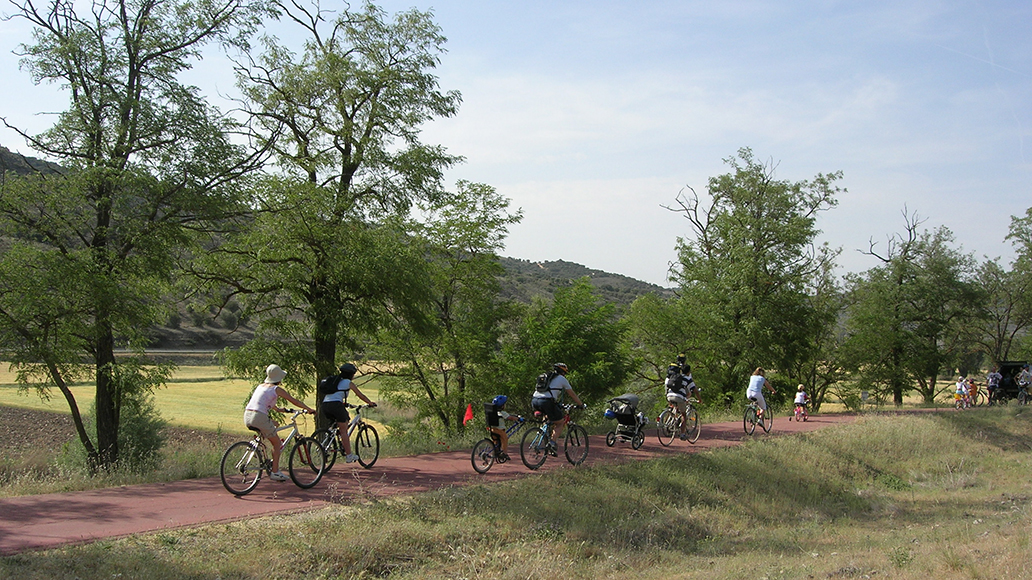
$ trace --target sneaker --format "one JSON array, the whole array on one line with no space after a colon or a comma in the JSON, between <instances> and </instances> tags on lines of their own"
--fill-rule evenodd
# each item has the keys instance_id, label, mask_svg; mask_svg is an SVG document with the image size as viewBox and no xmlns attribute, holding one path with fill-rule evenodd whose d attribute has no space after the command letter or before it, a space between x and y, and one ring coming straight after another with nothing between
<instances>
[{"instance_id":1,"label":"sneaker","mask_svg":"<svg viewBox=\"0 0 1032 580\"><path fill-rule=\"evenodd\" d=\"M498 462L503 463L509 460L510 459L509 455L505 452L500 452L497 456L497 458Z\"/></svg>"},{"instance_id":2,"label":"sneaker","mask_svg":"<svg viewBox=\"0 0 1032 580\"><path fill-rule=\"evenodd\" d=\"M683 441L688 440L688 435L684 433L683 433L679 435L679 439Z\"/></svg>"},{"instance_id":3,"label":"sneaker","mask_svg":"<svg viewBox=\"0 0 1032 580\"><path fill-rule=\"evenodd\" d=\"M279 471L275 471L270 474L270 480L282 482L286 481L289 479L286 475Z\"/></svg>"},{"instance_id":4,"label":"sneaker","mask_svg":"<svg viewBox=\"0 0 1032 580\"><path fill-rule=\"evenodd\" d=\"M555 457L557 456L557 447L555 443L551 441L547 444L546 449L547 453Z\"/></svg>"},{"instance_id":5,"label":"sneaker","mask_svg":"<svg viewBox=\"0 0 1032 580\"><path fill-rule=\"evenodd\" d=\"M353 463L359 460L359 456L355 454L350 454L345 457L345 462L348 463Z\"/></svg>"}]
</instances>

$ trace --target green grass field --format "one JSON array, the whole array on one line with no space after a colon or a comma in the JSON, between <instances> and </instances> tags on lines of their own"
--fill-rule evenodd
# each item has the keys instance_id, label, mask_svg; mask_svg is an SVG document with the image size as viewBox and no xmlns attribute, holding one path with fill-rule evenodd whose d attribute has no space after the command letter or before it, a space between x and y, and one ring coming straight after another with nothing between
<instances>
[{"instance_id":1,"label":"green grass field","mask_svg":"<svg viewBox=\"0 0 1032 580\"><path fill-rule=\"evenodd\" d=\"M243 407L254 385L251 381L225 378L218 366L182 366L177 369L167 387L154 392L156 405L164 419L175 426L233 433L246 434L247 430L242 423ZM14 375L5 364L0 363L0 405L66 413L70 412L64 399L56 389L52 391L50 400L44 402L35 392L19 388ZM84 384L71 387L81 412L87 412L93 402L95 389L94 384ZM378 392L374 382L362 386L362 392L376 401ZM315 404L315 395L309 395L305 402L311 406Z\"/></svg>"}]
</instances>

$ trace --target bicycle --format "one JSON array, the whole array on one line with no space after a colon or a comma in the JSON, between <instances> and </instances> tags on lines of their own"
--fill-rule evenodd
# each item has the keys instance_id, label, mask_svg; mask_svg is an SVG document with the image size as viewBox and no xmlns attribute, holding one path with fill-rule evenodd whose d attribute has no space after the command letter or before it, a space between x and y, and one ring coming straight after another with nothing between
<instances>
[{"instance_id":1,"label":"bicycle","mask_svg":"<svg viewBox=\"0 0 1032 580\"><path fill-rule=\"evenodd\" d=\"M1019 384L1019 387L1017 397L1017 401L1019 405L1027 405L1032 399L1028 391L1028 384Z\"/></svg>"},{"instance_id":2,"label":"bicycle","mask_svg":"<svg viewBox=\"0 0 1032 580\"><path fill-rule=\"evenodd\" d=\"M557 456L557 447L551 436L552 426L550 421L544 419L539 428L528 430L521 440L520 449L521 458L525 466L532 470L538 469L545 461L549 455ZM561 421L565 423L567 427L564 439L564 454L571 465L580 465L586 459L589 450L588 436L585 429L573 421L570 410L581 408L573 405L563 405L564 417ZM542 413L535 411L535 417L540 417Z\"/></svg>"},{"instance_id":3,"label":"bicycle","mask_svg":"<svg viewBox=\"0 0 1032 580\"><path fill-rule=\"evenodd\" d=\"M746 407L743 419L743 426L746 434L753 435L757 424L760 424L765 433L769 433L772 427L772 414L769 409L761 414L761 410L755 398L749 397L750 402Z\"/></svg>"},{"instance_id":4,"label":"bicycle","mask_svg":"<svg viewBox=\"0 0 1032 580\"><path fill-rule=\"evenodd\" d=\"M473 468L477 473L484 474L490 469L495 462L504 463L509 460L509 456L501 452L499 436L488 427L489 437L482 439L475 444L471 453L471 461ZM523 417L518 417L516 422L506 429L506 435L510 440L522 429L526 422Z\"/></svg>"},{"instance_id":5,"label":"bicycle","mask_svg":"<svg viewBox=\"0 0 1032 580\"><path fill-rule=\"evenodd\" d=\"M358 456L358 462L364 469L369 469L376 463L380 450L380 444L378 434L373 425L365 422L361 415L362 409L371 408L371 405L354 405L345 403L345 407L356 410L348 425L346 437L354 436L352 451ZM312 435L325 449L327 456L326 472L334 465L338 455L345 455L343 443L341 442L338 424L334 422L327 428L316 430Z\"/></svg>"},{"instance_id":6,"label":"bicycle","mask_svg":"<svg viewBox=\"0 0 1032 580\"><path fill-rule=\"evenodd\" d=\"M693 444L698 440L701 430L697 411L694 406L697 400L693 398L689 398L686 404L686 409L683 417L677 412L675 403L668 403L667 407L657 418L657 436L661 444L666 447L671 445L675 439L682 433L681 428L686 420L685 435L684 439Z\"/></svg>"},{"instance_id":7,"label":"bicycle","mask_svg":"<svg viewBox=\"0 0 1032 580\"><path fill-rule=\"evenodd\" d=\"M794 418L796 422L806 422L808 419L808 415L805 404L795 404L794 415L789 417L790 422Z\"/></svg>"},{"instance_id":8,"label":"bicycle","mask_svg":"<svg viewBox=\"0 0 1032 580\"><path fill-rule=\"evenodd\" d=\"M251 439L234 443L224 452L220 464L220 477L225 488L231 493L238 496L246 495L255 489L261 479L263 472L272 475L272 461L267 451L264 437L254 428L255 436ZM290 423L277 428L276 433L289 430L289 434L282 438L281 449L287 449L291 443L295 442L289 453L288 469L291 480L300 488L307 489L317 484L327 469L326 463L327 459L326 452L318 441L311 437L300 436L297 421L298 416L305 414L304 410L283 409L283 413L293 413Z\"/></svg>"}]
</instances>

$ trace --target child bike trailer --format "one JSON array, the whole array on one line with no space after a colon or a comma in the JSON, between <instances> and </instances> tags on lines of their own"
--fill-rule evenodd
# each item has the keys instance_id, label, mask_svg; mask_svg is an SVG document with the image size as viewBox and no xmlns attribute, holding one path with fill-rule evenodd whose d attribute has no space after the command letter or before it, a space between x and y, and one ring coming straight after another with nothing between
<instances>
[{"instance_id":1,"label":"child bike trailer","mask_svg":"<svg viewBox=\"0 0 1032 580\"><path fill-rule=\"evenodd\" d=\"M605 411L604 416L609 419L616 419L617 423L615 430L608 433L606 437L606 444L610 447L614 446L617 441L630 442L633 449L637 450L641 447L645 439L644 427L647 421L644 413L638 411L639 397L633 394L625 394L609 400L609 408Z\"/></svg>"}]
</instances>

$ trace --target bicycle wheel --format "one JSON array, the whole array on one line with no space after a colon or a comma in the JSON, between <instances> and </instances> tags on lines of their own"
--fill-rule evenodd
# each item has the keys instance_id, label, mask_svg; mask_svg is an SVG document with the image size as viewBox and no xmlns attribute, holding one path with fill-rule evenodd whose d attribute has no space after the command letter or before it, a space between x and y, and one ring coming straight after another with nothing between
<instances>
[{"instance_id":1,"label":"bicycle wheel","mask_svg":"<svg viewBox=\"0 0 1032 580\"><path fill-rule=\"evenodd\" d=\"M657 436L661 445L666 447L671 445L678 433L676 417L669 408L662 412L657 420Z\"/></svg>"},{"instance_id":2,"label":"bicycle wheel","mask_svg":"<svg viewBox=\"0 0 1032 580\"><path fill-rule=\"evenodd\" d=\"M338 453L339 444L335 435L328 429L318 429L313 433L312 437L318 441L322 445L327 457L325 471L329 471L335 463Z\"/></svg>"},{"instance_id":3,"label":"bicycle wheel","mask_svg":"<svg viewBox=\"0 0 1032 580\"><path fill-rule=\"evenodd\" d=\"M772 427L773 416L773 412L769 407L763 414L760 419L760 423L765 433L769 433Z\"/></svg>"},{"instance_id":4,"label":"bicycle wheel","mask_svg":"<svg viewBox=\"0 0 1032 580\"><path fill-rule=\"evenodd\" d=\"M309 489L318 483L325 472L327 464L327 454L321 443L313 437L300 438L291 450L288 465L289 474L292 481L299 487L303 489Z\"/></svg>"},{"instance_id":5,"label":"bicycle wheel","mask_svg":"<svg viewBox=\"0 0 1032 580\"><path fill-rule=\"evenodd\" d=\"M977 406L985 406L988 402L988 398L985 392L980 390L977 394L975 404Z\"/></svg>"},{"instance_id":6,"label":"bicycle wheel","mask_svg":"<svg viewBox=\"0 0 1032 580\"><path fill-rule=\"evenodd\" d=\"M758 419L755 407L750 406L746 408L743 418L743 427L746 434L751 435L754 433Z\"/></svg>"},{"instance_id":7,"label":"bicycle wheel","mask_svg":"<svg viewBox=\"0 0 1032 580\"><path fill-rule=\"evenodd\" d=\"M240 441L230 446L225 452L221 460L220 469L221 480L225 488L231 493L238 496L245 495L253 490L260 480L262 471L262 455L256 444L252 441Z\"/></svg>"},{"instance_id":8,"label":"bicycle wheel","mask_svg":"<svg viewBox=\"0 0 1032 580\"><path fill-rule=\"evenodd\" d=\"M608 447L614 447L617 437L615 432L611 431L607 433L605 441Z\"/></svg>"},{"instance_id":9,"label":"bicycle wheel","mask_svg":"<svg viewBox=\"0 0 1032 580\"><path fill-rule=\"evenodd\" d=\"M701 428L698 413L694 407L688 408L686 413L687 417L687 435L689 443L695 444L700 436Z\"/></svg>"},{"instance_id":10,"label":"bicycle wheel","mask_svg":"<svg viewBox=\"0 0 1032 580\"><path fill-rule=\"evenodd\" d=\"M361 466L367 469L371 468L377 460L380 450L380 444L378 434L374 427L366 423L362 423L359 428L354 441L354 453L358 455L358 461Z\"/></svg>"},{"instance_id":11,"label":"bicycle wheel","mask_svg":"<svg viewBox=\"0 0 1032 580\"><path fill-rule=\"evenodd\" d=\"M588 435L585 429L578 425L570 425L564 440L564 452L567 459L572 465L580 465L586 459L589 449Z\"/></svg>"},{"instance_id":12,"label":"bicycle wheel","mask_svg":"<svg viewBox=\"0 0 1032 580\"><path fill-rule=\"evenodd\" d=\"M521 458L524 464L528 469L535 470L539 468L545 461L547 457L545 436L540 428L529 430L526 432L521 440L520 449Z\"/></svg>"},{"instance_id":13,"label":"bicycle wheel","mask_svg":"<svg viewBox=\"0 0 1032 580\"><path fill-rule=\"evenodd\" d=\"M631 447L635 450L640 449L643 444L645 440L645 435L643 431L639 430L632 438L631 443Z\"/></svg>"},{"instance_id":14,"label":"bicycle wheel","mask_svg":"<svg viewBox=\"0 0 1032 580\"><path fill-rule=\"evenodd\" d=\"M471 462L474 470L478 473L483 474L487 472L495 462L494 442L488 437L477 442L472 449L471 458Z\"/></svg>"},{"instance_id":15,"label":"bicycle wheel","mask_svg":"<svg viewBox=\"0 0 1032 580\"><path fill-rule=\"evenodd\" d=\"M1027 405L1029 401L1028 393L1023 389L1018 391L1017 402L1020 405Z\"/></svg>"}]
</instances>

